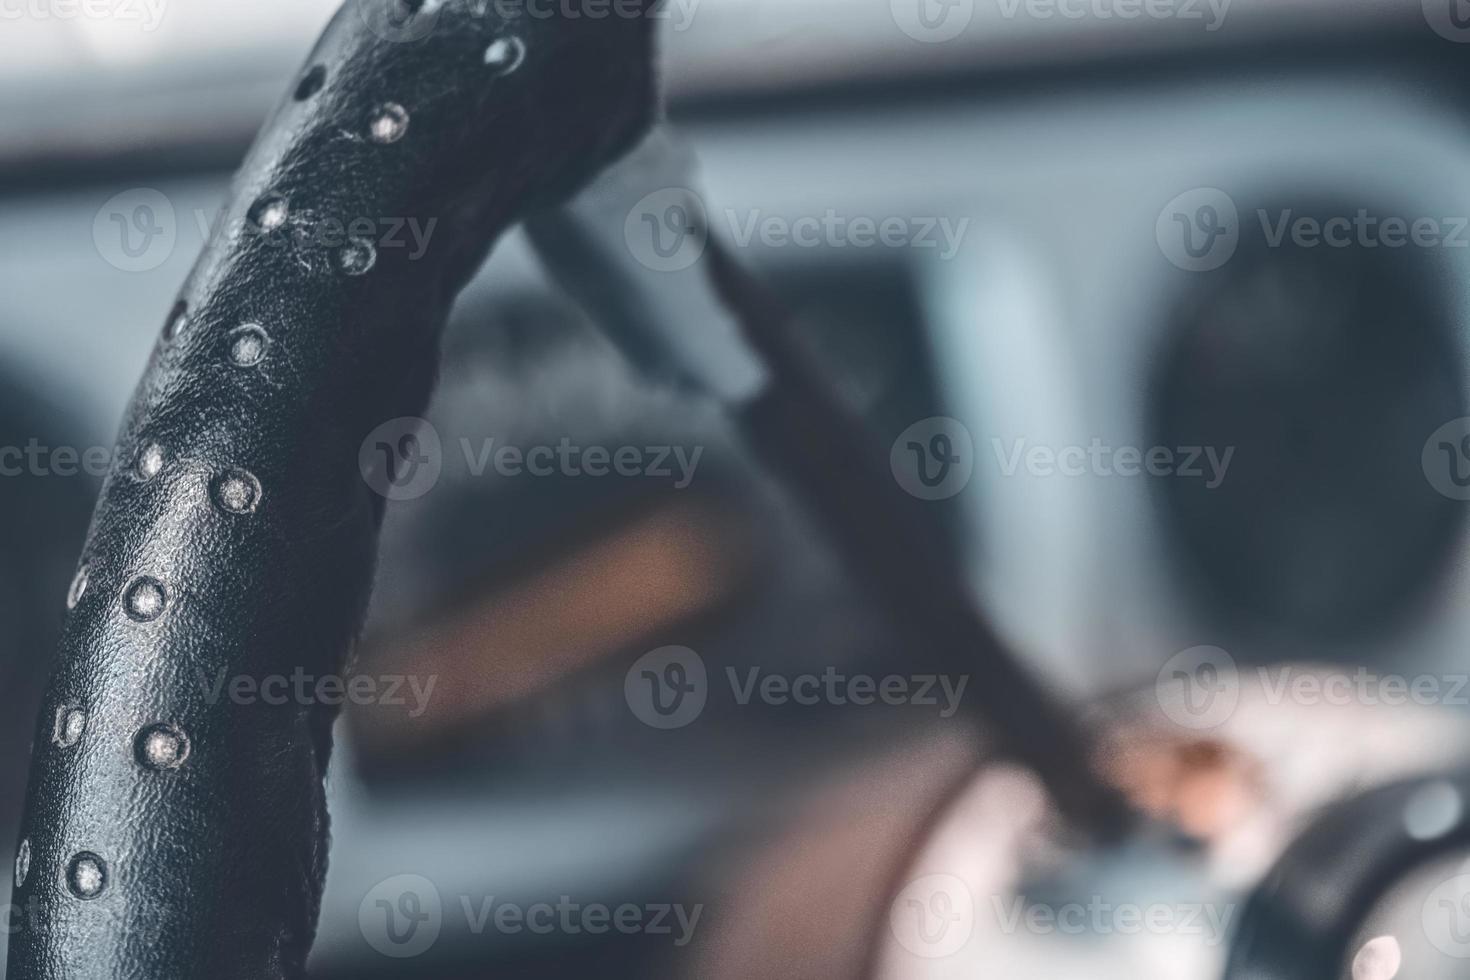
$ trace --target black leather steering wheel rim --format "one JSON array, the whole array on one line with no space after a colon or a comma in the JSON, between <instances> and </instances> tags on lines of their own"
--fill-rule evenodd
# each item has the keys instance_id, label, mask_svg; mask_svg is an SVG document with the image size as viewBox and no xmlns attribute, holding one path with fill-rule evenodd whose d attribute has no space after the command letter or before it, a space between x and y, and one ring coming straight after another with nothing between
<instances>
[{"instance_id":1,"label":"black leather steering wheel rim","mask_svg":"<svg viewBox=\"0 0 1470 980\"><path fill-rule=\"evenodd\" d=\"M228 219L207 247L174 307L119 433L119 464L104 484L71 593L61 649L36 731L13 901L24 911L8 955L11 980L299 977L313 937L325 873L328 824L322 788L336 707L328 703L235 703L227 684L301 672L322 677L341 676L365 611L384 501L359 469L359 445L381 422L421 412L433 385L440 332L453 298L501 232L524 213L568 195L637 139L655 114L650 17L534 18L513 4L350 0L330 26L238 175ZM379 246L370 229L407 216L435 224L424 256Z\"/></svg>"}]
</instances>

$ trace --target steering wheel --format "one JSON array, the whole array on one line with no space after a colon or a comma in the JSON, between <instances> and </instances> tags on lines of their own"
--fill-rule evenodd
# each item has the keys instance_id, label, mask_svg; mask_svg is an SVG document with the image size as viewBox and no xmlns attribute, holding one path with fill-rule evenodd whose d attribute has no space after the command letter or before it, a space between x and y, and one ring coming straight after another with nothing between
<instances>
[{"instance_id":1,"label":"steering wheel","mask_svg":"<svg viewBox=\"0 0 1470 980\"><path fill-rule=\"evenodd\" d=\"M169 315L118 437L120 464L105 482L70 594L60 654L38 722L15 878L22 923L9 948L10 978L281 978L302 976L322 894L329 826L322 793L336 708L322 703L238 704L205 678L342 673L365 611L384 502L359 473L359 445L380 423L422 411L435 374L439 336L451 301L501 232L525 214L571 193L637 139L656 115L651 17L537 18L503 4L352 0L335 17L252 151L233 186L233 203ZM361 228L410 215L435 228L426 255L377 248Z\"/></svg>"},{"instance_id":2,"label":"steering wheel","mask_svg":"<svg viewBox=\"0 0 1470 980\"><path fill-rule=\"evenodd\" d=\"M118 437L120 462L105 483L69 594L62 646L38 722L14 879L20 926L10 945L8 975L15 980L303 977L321 903L329 832L323 788L338 700L234 699L232 688L302 671L322 678L343 676L367 606L385 497L373 487L411 481L422 453L407 428L390 424L423 411L434 381L440 336L452 301L505 229L569 196L637 143L657 115L652 12L659 0L616 0L608 17L537 16L492 0L348 0L318 44L239 173L230 209L170 313ZM1039 736L1016 746L1078 814L1120 809L1087 777L1080 730L997 652L999 644L972 613L940 555L900 566L888 560L927 534L917 518L904 523L845 439L852 431L784 340L785 313L716 247L710 251L713 283L778 382L738 409L746 436L806 491L851 565L871 569L891 612L958 653L989 650L980 709L1006 733L1043 718ZM1336 817L1286 859L1253 904L1230 975L1330 976L1345 938L1390 872L1421 850L1396 829L1382 830L1383 856L1340 881L1343 905L1302 943L1297 885L1349 841L1368 839L1404 801L1396 788ZM383 220L411 218L431 232L424 254L378 247L370 236ZM1464 845L1464 827L1434 842L1435 848Z\"/></svg>"}]
</instances>

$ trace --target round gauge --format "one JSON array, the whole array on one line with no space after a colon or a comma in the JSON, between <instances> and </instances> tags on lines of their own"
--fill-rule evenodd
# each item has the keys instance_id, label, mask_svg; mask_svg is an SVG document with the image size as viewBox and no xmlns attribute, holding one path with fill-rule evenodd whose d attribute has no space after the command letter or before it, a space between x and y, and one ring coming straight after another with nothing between
<instances>
[{"instance_id":1,"label":"round gauge","mask_svg":"<svg viewBox=\"0 0 1470 980\"><path fill-rule=\"evenodd\" d=\"M1172 477L1155 480L1174 552L1192 578L1195 595L1223 618L1250 620L1329 640L1390 628L1435 584L1455 543L1465 504L1436 488L1425 472L1424 447L1435 431L1468 413L1463 402L1465 352L1455 334L1447 284L1453 272L1433 252L1410 244L1393 249L1355 235L1343 246L1287 235L1279 240L1252 227L1229 262L1211 273L1194 274L1172 314L1153 379L1152 428L1158 445L1228 460L1218 480ZM1333 215L1356 215L1359 205L1282 209L1264 212L1324 223Z\"/></svg>"}]
</instances>

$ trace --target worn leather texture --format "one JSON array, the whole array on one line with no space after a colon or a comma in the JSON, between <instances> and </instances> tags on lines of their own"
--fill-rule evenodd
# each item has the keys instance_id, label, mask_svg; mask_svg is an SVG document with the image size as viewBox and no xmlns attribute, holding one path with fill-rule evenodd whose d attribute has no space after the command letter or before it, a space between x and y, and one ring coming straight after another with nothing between
<instances>
[{"instance_id":1,"label":"worn leather texture","mask_svg":"<svg viewBox=\"0 0 1470 980\"><path fill-rule=\"evenodd\" d=\"M385 503L359 469L359 448L377 425L420 412L430 394L447 307L500 232L525 212L560 201L637 140L656 113L650 17L538 17L516 4L352 0L334 20L251 152L234 186L229 215L180 294L121 427L116 466L103 488L81 560L55 669L36 730L14 900L22 911L8 961L11 980L301 977L315 927L326 866L328 828L322 784L330 750L335 699L231 695L276 677L341 675L372 585L378 527ZM389 245L393 223L412 219L432 229L426 253Z\"/></svg>"}]
</instances>

